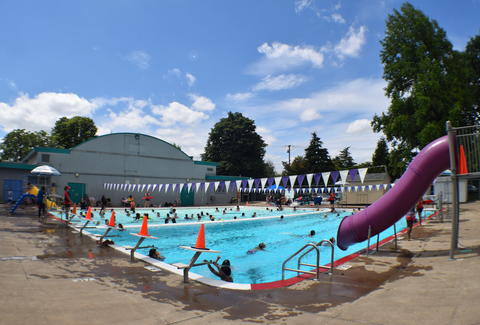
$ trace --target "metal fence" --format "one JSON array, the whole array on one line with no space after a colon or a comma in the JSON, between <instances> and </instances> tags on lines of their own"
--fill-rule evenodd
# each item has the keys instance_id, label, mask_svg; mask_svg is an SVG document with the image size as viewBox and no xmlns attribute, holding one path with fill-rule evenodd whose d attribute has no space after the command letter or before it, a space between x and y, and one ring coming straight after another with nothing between
<instances>
[{"instance_id":1,"label":"metal fence","mask_svg":"<svg viewBox=\"0 0 480 325\"><path fill-rule=\"evenodd\" d=\"M480 125L476 125L474 126L470 126L454 128L453 129L456 134L456 141L457 151L461 156L464 152L468 172L462 175L463 177L467 176L480 176Z\"/></svg>"}]
</instances>

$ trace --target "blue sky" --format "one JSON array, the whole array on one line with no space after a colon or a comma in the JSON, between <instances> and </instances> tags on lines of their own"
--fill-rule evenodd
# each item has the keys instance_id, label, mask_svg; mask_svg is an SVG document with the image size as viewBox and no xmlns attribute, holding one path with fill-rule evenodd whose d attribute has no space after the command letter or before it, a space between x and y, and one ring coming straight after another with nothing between
<instances>
[{"instance_id":1,"label":"blue sky","mask_svg":"<svg viewBox=\"0 0 480 325\"><path fill-rule=\"evenodd\" d=\"M198 159L204 148L210 128L229 111L238 111L255 120L259 132L268 144L266 159L273 161L279 172L282 160L288 160L284 145L293 144L292 156L302 154L309 141L311 132L316 131L333 156L348 145L356 162L369 160L380 135L372 132L368 124L374 114L387 110L388 101L384 96L379 41L383 38L386 17L404 1L382 0L212 1L177 0L165 1L5 1L0 2L2 17L0 21L0 138L15 128L50 131L58 117L79 115L92 117L99 128L99 134L114 132L142 132L179 144L186 153ZM480 0L444 1L411 1L411 3L439 23L456 49L463 49L469 38L479 33Z\"/></svg>"}]
</instances>

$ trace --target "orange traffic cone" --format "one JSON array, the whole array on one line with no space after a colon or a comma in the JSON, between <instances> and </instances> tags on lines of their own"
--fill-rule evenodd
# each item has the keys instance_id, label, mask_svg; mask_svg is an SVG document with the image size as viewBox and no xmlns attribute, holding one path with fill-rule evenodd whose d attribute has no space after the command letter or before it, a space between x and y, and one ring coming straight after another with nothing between
<instances>
[{"instance_id":1,"label":"orange traffic cone","mask_svg":"<svg viewBox=\"0 0 480 325\"><path fill-rule=\"evenodd\" d=\"M112 212L108 225L110 227L115 227L115 211L112 211Z\"/></svg>"},{"instance_id":2,"label":"orange traffic cone","mask_svg":"<svg viewBox=\"0 0 480 325\"><path fill-rule=\"evenodd\" d=\"M205 244L205 235L204 224L201 224L197 239L196 243L195 248L200 249L206 249Z\"/></svg>"},{"instance_id":3,"label":"orange traffic cone","mask_svg":"<svg viewBox=\"0 0 480 325\"><path fill-rule=\"evenodd\" d=\"M77 214L77 208L75 203L74 202L73 208L71 213L75 215Z\"/></svg>"},{"instance_id":4,"label":"orange traffic cone","mask_svg":"<svg viewBox=\"0 0 480 325\"><path fill-rule=\"evenodd\" d=\"M138 234L138 235L143 236L151 236L148 233L148 218L145 216L144 216L141 228L139 233Z\"/></svg>"},{"instance_id":5,"label":"orange traffic cone","mask_svg":"<svg viewBox=\"0 0 480 325\"><path fill-rule=\"evenodd\" d=\"M459 148L459 163L458 174L467 174L468 172L467 164L466 159L465 153L463 145L460 145Z\"/></svg>"},{"instance_id":6,"label":"orange traffic cone","mask_svg":"<svg viewBox=\"0 0 480 325\"><path fill-rule=\"evenodd\" d=\"M88 207L88 208L85 219L88 220L93 220L92 217L91 207Z\"/></svg>"}]
</instances>

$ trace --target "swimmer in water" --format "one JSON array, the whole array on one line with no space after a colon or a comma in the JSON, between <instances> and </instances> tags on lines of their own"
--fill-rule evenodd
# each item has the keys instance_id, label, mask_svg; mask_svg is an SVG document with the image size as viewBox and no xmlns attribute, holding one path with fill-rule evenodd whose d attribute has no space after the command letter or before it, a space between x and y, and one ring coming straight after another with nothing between
<instances>
[{"instance_id":1,"label":"swimmer in water","mask_svg":"<svg viewBox=\"0 0 480 325\"><path fill-rule=\"evenodd\" d=\"M261 251L265 250L266 246L266 244L262 242L258 245L258 246L254 248L247 251L247 254L253 254L257 252L257 251Z\"/></svg>"}]
</instances>

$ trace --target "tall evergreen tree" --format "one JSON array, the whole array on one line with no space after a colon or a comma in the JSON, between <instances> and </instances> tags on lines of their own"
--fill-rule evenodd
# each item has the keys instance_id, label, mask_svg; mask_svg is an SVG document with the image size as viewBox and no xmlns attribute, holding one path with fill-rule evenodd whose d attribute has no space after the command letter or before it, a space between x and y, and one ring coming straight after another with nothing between
<instances>
[{"instance_id":1,"label":"tall evergreen tree","mask_svg":"<svg viewBox=\"0 0 480 325\"><path fill-rule=\"evenodd\" d=\"M347 148L342 149L338 155L333 159L333 163L334 163L336 169L347 169L353 167L355 164L349 150L350 147L345 147Z\"/></svg>"},{"instance_id":2,"label":"tall evergreen tree","mask_svg":"<svg viewBox=\"0 0 480 325\"><path fill-rule=\"evenodd\" d=\"M330 171L334 170L334 164L333 164L327 149L322 147L323 143L314 131L309 145L305 150L305 156L306 166L309 173L316 173L321 172Z\"/></svg>"},{"instance_id":3,"label":"tall evergreen tree","mask_svg":"<svg viewBox=\"0 0 480 325\"><path fill-rule=\"evenodd\" d=\"M387 166L388 164L388 158L389 152L386 140L383 136L377 143L377 145L372 157L372 165L375 166L383 166L381 165Z\"/></svg>"},{"instance_id":4,"label":"tall evergreen tree","mask_svg":"<svg viewBox=\"0 0 480 325\"><path fill-rule=\"evenodd\" d=\"M264 159L266 144L262 138L256 131L256 127L254 121L237 112L235 113L229 112L227 117L222 119L214 125L209 134L209 136L202 159L219 162L217 172L222 175L258 177L263 177L267 172Z\"/></svg>"}]
</instances>

